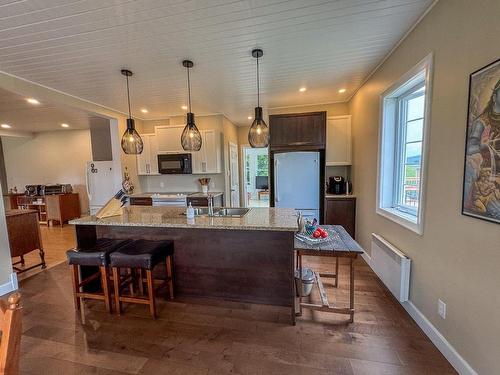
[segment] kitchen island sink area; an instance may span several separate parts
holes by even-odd
[[[243,216],[223,215],[208,216],[204,215],[189,219],[184,215],[186,209],[171,207],[131,206],[123,208],[122,215],[99,219],[94,216],[83,217],[71,222],[75,227],[78,246],[86,247],[91,245],[101,238],[128,239],[172,240],[174,244],[174,283],[176,295],[189,295],[235,301],[267,304],[290,307],[290,318],[293,323],[295,318],[294,309],[295,296],[294,285],[294,234],[297,229],[297,218],[295,210],[280,208],[252,208],[245,212]],[[234,208],[227,208],[229,213]],[[164,272],[159,270],[160,275]]]

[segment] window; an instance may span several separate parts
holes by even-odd
[[[382,95],[382,115],[379,151],[378,196],[377,212],[382,215],[420,234],[423,229],[423,212],[424,182],[426,139],[430,97],[430,73],[432,56],[429,56],[420,63]]]

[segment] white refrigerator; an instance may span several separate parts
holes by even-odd
[[[319,152],[287,152],[285,153],[274,153],[274,207],[293,208],[300,211],[306,219],[316,218],[320,221],[319,213],[320,205],[320,156]]]
[[[101,208],[116,194],[117,190],[115,180],[114,161],[90,161],[86,163],[86,188],[89,201],[90,213],[92,216]]]

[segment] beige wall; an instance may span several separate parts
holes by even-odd
[[[36,133],[33,138],[24,138],[2,137],[7,177],[7,183],[9,188],[17,187],[18,191],[22,192],[26,184],[37,184],[68,183],[72,185],[75,192],[79,193],[80,202],[82,213],[88,212],[88,199],[85,186],[85,166],[87,161],[91,160],[92,156],[89,130],[66,130],[60,131]]]
[[[369,251],[371,233],[378,233],[408,254],[412,260],[411,301],[431,322],[474,369],[481,374],[500,374],[498,358],[500,351],[500,296],[500,225],[461,215],[461,203],[465,130],[467,115],[468,81],[469,73],[499,58],[499,26],[500,2],[496,0],[441,0],[430,12],[392,55],[357,93],[349,104],[353,118],[354,158],[354,184],[358,197],[357,208],[357,236],[362,246]],[[424,234],[420,236],[376,214],[375,207],[380,94],[389,86],[430,52],[434,52],[433,90],[430,127],[429,162]],[[438,297],[447,303],[446,321],[437,315]]]

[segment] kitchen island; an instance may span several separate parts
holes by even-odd
[[[136,206],[124,207],[122,215],[100,219],[93,216],[83,217],[70,222],[75,225],[78,246],[90,246],[99,238],[168,240],[174,241],[174,280],[176,294],[215,298],[236,301],[277,305],[290,307],[292,322],[295,318],[294,309],[295,294],[294,287],[294,233],[297,229],[297,218],[294,209],[270,208],[253,208],[241,217],[221,216],[198,216],[193,219],[187,219],[184,208]]]

